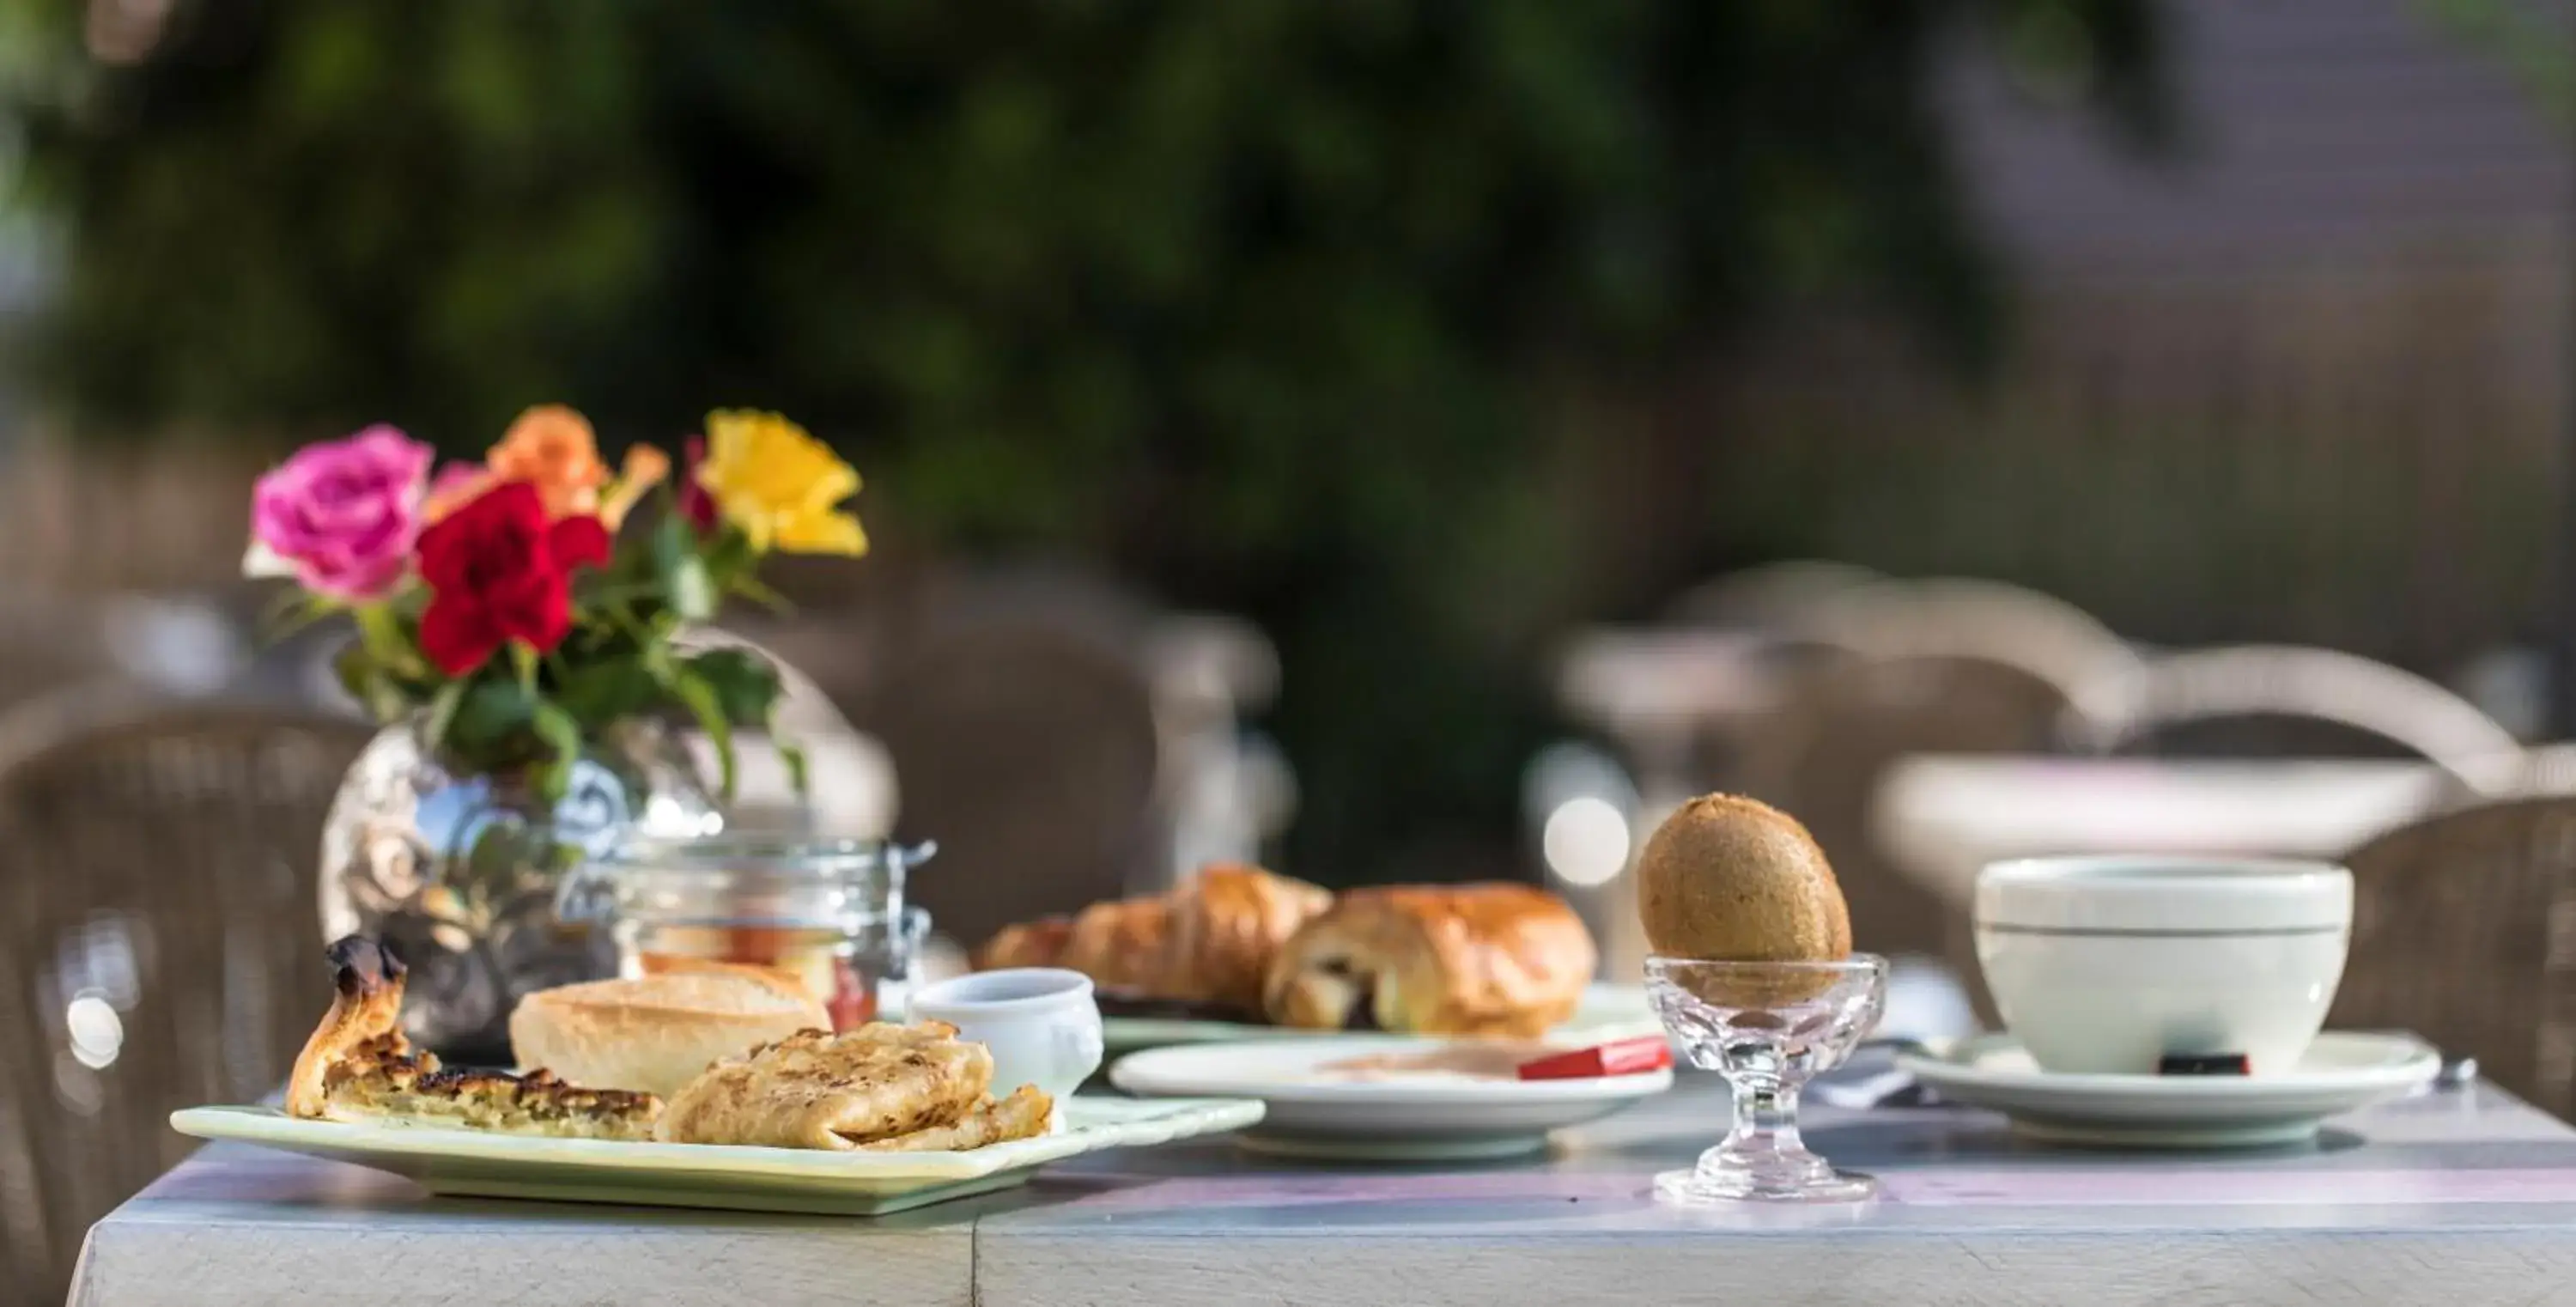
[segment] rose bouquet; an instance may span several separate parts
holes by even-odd
[[[687,444],[678,478],[663,451],[639,444],[615,470],[602,460],[590,424],[572,409],[547,405],[524,412],[482,462],[432,472],[432,450],[385,425],[303,449],[257,482],[246,572],[294,577],[300,584],[299,621],[347,611],[359,633],[336,663],[341,682],[383,723],[416,722],[422,748],[459,771],[490,775],[525,770],[543,795],[559,795],[586,742],[638,717],[683,713],[710,737],[731,794],[734,730],[766,727],[781,692],[777,670],[746,648],[690,649],[679,637],[731,595],[776,602],[753,574],[770,551],[862,555],[867,545],[858,520],[840,505],[860,488],[858,475],[821,442],[776,414],[719,410]],[[780,743],[801,788],[801,759]]]

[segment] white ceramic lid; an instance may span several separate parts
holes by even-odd
[[[2024,859],[1988,865],[1977,878],[1973,914],[1977,927],[2150,934],[2206,932],[2241,933],[2348,929],[2352,915],[2352,873],[2335,864],[2289,860],[2210,858],[2164,855],[2122,855]]]

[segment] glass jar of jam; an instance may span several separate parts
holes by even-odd
[[[623,975],[648,975],[686,961],[711,961],[768,968],[796,980],[823,1001],[841,1030],[887,1015],[899,1018],[916,956],[930,924],[926,912],[904,904],[905,873],[936,851],[928,844],[907,848],[879,840],[818,840],[770,836],[715,836],[684,839],[630,841],[610,856],[588,862],[564,881],[557,912],[566,920],[610,920]]]

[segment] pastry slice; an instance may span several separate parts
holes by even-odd
[[[932,1151],[964,1151],[1012,1140],[1035,1137],[1046,1132],[1053,1105],[1051,1097],[1033,1085],[1023,1085],[1006,1099],[986,1100],[955,1122],[858,1145],[862,1151],[907,1152]]]
[[[546,1137],[648,1140],[662,1104],[649,1094],[569,1086],[542,1068],[523,1076],[481,1070],[443,1068],[434,1055],[412,1049],[398,1027],[406,971],[401,963],[373,940],[351,935],[330,946],[327,955],[334,967],[335,1001],[300,1054],[291,1073],[285,1105],[290,1116],[339,1121],[431,1124]]]
[[[656,1137],[666,1142],[750,1145],[851,1151],[864,1143],[955,1123],[985,1099],[994,1066],[985,1046],[959,1041],[954,1027],[933,1021],[912,1025],[871,1023],[837,1035],[810,1029],[713,1067],[675,1094],[657,1127]]]

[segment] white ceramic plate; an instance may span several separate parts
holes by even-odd
[[[2438,1051],[2407,1035],[2328,1031],[2318,1036],[2293,1071],[2257,1077],[2056,1074],[2040,1070],[2009,1035],[1990,1035],[1959,1041],[1925,1054],[1900,1054],[1898,1064],[1950,1101],[2002,1112],[2020,1134],[2051,1142],[2134,1147],[2199,1148],[2273,1145],[2298,1142],[2315,1135],[2324,1119],[2411,1091],[2433,1079],[2441,1066]]]
[[[1109,1056],[1175,1045],[1287,1039],[1329,1039],[1349,1037],[1351,1032],[1301,1029],[1220,1021],[1114,1016],[1104,1018],[1104,1042]],[[1642,986],[1596,983],[1588,987],[1572,1017],[1549,1033],[1551,1039],[1596,1043],[1654,1033],[1662,1029]]]
[[[1241,1127],[1260,1120],[1261,1103],[1246,1100],[1177,1099],[1138,1101],[1102,1096],[1064,1100],[1064,1128],[1054,1134],[961,1152],[877,1153],[533,1138],[436,1127],[298,1120],[266,1107],[202,1107],[173,1113],[172,1128],[193,1137],[254,1143],[394,1172],[440,1194],[854,1215],[879,1215],[1021,1184],[1042,1164],[1105,1148],[1152,1145]]]
[[[1238,1139],[1259,1152],[1391,1162],[1515,1156],[1543,1148],[1549,1131],[1597,1119],[1671,1086],[1670,1069],[1622,1076],[1523,1082],[1422,1074],[1363,1080],[1333,1080],[1318,1071],[1327,1063],[1377,1054],[1419,1052],[1440,1048],[1446,1041],[1399,1036],[1367,1035],[1161,1048],[1128,1056],[1112,1066],[1111,1079],[1118,1088],[1141,1095],[1216,1095],[1262,1099],[1267,1111],[1261,1122]],[[1569,1048],[1584,1041],[1549,1041]]]

